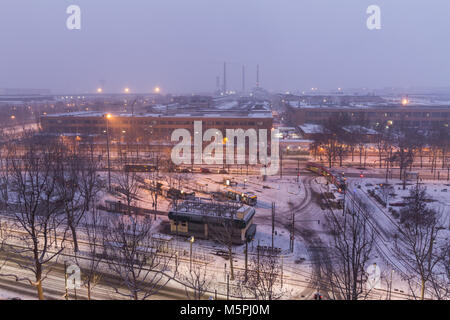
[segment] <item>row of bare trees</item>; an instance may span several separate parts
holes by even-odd
[[[450,132],[448,127],[431,128],[427,130],[418,130],[406,127],[401,121],[395,127],[384,124],[379,124],[376,135],[370,134],[375,138],[369,142],[367,132],[369,124],[365,118],[352,119],[342,116],[335,118],[330,118],[324,125],[323,132],[317,135],[311,146],[311,150],[315,156],[323,156],[330,167],[337,163],[342,166],[344,160],[351,156],[351,161],[354,162],[355,152],[359,154],[359,165],[365,168],[368,154],[366,145],[370,142],[374,144],[377,150],[379,168],[385,166],[388,172],[395,164],[400,168],[400,180],[408,167],[412,168],[415,162],[420,161],[420,168],[423,168],[425,153],[427,153],[432,173],[440,166],[444,170],[449,166],[447,154],[449,148]]]
[[[392,266],[410,286],[411,298],[416,299],[449,299],[450,267],[450,241],[448,237],[448,231],[442,224],[441,213],[427,205],[428,197],[425,189],[418,186],[411,190],[407,205],[401,212],[401,225],[395,238],[395,244],[392,249],[393,256],[398,263]],[[331,240],[327,247],[329,261],[320,261],[321,281],[326,285],[328,293],[332,299],[356,300],[367,299],[370,295],[374,287],[370,286],[370,275],[367,270],[376,254],[376,226],[370,222],[371,212],[361,199],[355,198],[353,202],[348,203],[343,214],[338,214],[330,211],[326,217],[326,223],[327,229],[331,236]],[[392,277],[389,283],[389,276],[385,276],[390,292],[392,292]],[[378,277],[391,273],[383,271]]]

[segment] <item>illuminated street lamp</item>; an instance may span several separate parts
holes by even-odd
[[[403,98],[401,103],[402,103],[403,106],[405,106],[409,104],[409,102],[408,98]]]
[[[12,115],[11,118],[13,120],[17,119],[16,118],[15,115]]]
[[[195,241],[195,240],[194,236],[192,236],[189,241],[190,243],[190,272],[192,269],[192,250],[193,244]]]
[[[154,88],[154,92],[157,94],[159,94],[161,92],[161,88],[158,86]]]
[[[97,90],[97,94],[98,92],[99,94],[103,92],[103,89],[102,88],[98,88]]]
[[[129,93],[130,91],[130,89],[128,87],[124,89],[125,94],[126,93]]]
[[[107,128],[106,132],[107,136],[107,152],[108,170],[108,186],[110,191],[111,189],[111,173],[110,156],[110,148],[109,143],[110,145],[109,139],[110,141],[109,134],[109,121],[112,117],[112,115],[110,114],[106,114],[106,124]]]

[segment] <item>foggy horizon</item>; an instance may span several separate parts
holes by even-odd
[[[158,85],[164,93],[211,92],[216,89],[216,77],[223,78],[223,63],[227,61],[227,83],[230,90],[240,91],[242,84],[242,65],[246,66],[246,89],[250,89],[256,86],[256,64],[260,66],[260,86],[270,91],[295,91],[315,87],[325,90],[340,88],[431,87],[449,87],[450,65],[447,60],[450,53],[450,45],[445,41],[450,25],[448,18],[449,3],[399,0],[395,2],[382,0],[342,1],[260,1],[245,1],[231,0],[226,2],[201,0],[183,1],[179,0],[167,1],[157,0],[147,3],[136,1],[111,2],[104,0],[50,1],[3,0],[0,6],[0,37],[2,41],[2,58],[0,62],[0,88],[30,88],[49,89],[53,93],[93,93],[101,86],[105,93],[118,93],[128,86],[133,94],[149,92]],[[374,3],[381,7],[382,29],[369,31],[366,26],[366,8]],[[68,30],[66,9],[71,3],[81,7],[81,30]]]

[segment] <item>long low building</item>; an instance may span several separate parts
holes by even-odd
[[[285,101],[287,108],[290,121],[295,125],[314,124],[324,124],[331,118],[345,117],[356,122],[361,122],[373,128],[388,126],[399,126],[422,129],[426,129],[444,127],[448,128],[450,120],[450,106],[402,105],[367,105],[345,106],[325,105],[321,106],[315,105],[305,105],[297,101]]]
[[[194,122],[201,121],[203,131],[214,128],[220,131],[225,135],[227,129],[241,129],[245,130],[252,129],[256,130],[261,129],[271,130],[273,126],[273,118],[271,112],[263,111],[235,112],[231,111],[223,112],[209,112],[183,113],[166,115],[164,114],[153,114],[149,113],[132,115],[123,113],[119,114],[112,114],[97,112],[78,112],[46,115],[41,117],[41,127],[44,133],[61,134],[90,135],[104,135],[108,132],[112,137],[119,138],[133,137],[133,140],[138,142],[144,139],[149,140],[169,140],[173,131],[181,128],[189,130],[193,136],[194,130]]]

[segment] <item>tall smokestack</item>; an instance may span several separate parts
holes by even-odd
[[[242,91],[244,94],[245,90],[245,64],[242,68]]]
[[[256,82],[256,86],[258,89],[260,85],[259,72],[259,63],[257,66],[257,77]]]
[[[226,62],[224,62],[223,80],[223,93],[225,94],[227,93],[227,89],[226,74]]]

